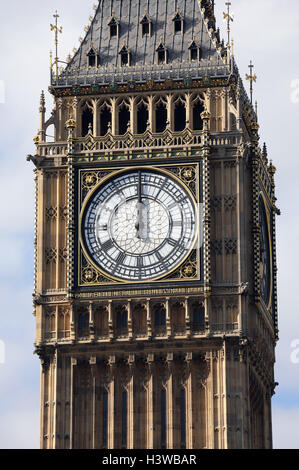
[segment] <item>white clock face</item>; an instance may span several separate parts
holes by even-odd
[[[83,215],[82,227],[84,244],[92,261],[111,277],[123,280],[144,281],[162,277],[179,265],[186,257],[192,248],[196,237],[196,209],[192,198],[187,190],[179,183],[167,174],[153,170],[141,169],[117,174],[100,187],[93,195],[88,203]]]

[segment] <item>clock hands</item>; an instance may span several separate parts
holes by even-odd
[[[143,202],[142,201],[142,190],[141,171],[138,171],[138,177],[137,194],[138,200],[136,208],[137,208],[137,218],[135,226],[137,233],[136,235],[138,239],[146,239],[147,237],[147,223],[145,223],[147,215],[147,209]]]

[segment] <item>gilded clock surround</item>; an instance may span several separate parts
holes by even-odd
[[[82,238],[82,217],[86,207],[90,199],[100,186],[113,177],[122,173],[126,173],[129,169],[120,167],[114,168],[98,169],[79,170],[79,181],[78,198],[80,202],[78,209],[78,223],[80,236],[78,242],[78,272],[79,286],[81,287],[110,284],[111,282],[122,283],[128,282],[107,275],[91,258],[85,250]],[[194,206],[197,210],[197,219],[199,220],[200,175],[199,164],[177,164],[177,165],[137,166],[130,166],[130,171],[138,169],[153,170],[157,170],[166,175],[170,175],[181,184],[183,184],[193,202]],[[181,262],[179,266],[174,268],[165,275],[152,279],[151,282],[166,280],[173,282],[191,280],[200,281],[200,241],[198,233],[191,249]],[[143,284],[149,282],[147,280],[133,282]]]

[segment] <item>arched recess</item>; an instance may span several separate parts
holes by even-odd
[[[137,123],[136,128],[137,134],[142,134],[147,131],[148,126],[149,118],[149,106],[148,101],[142,98],[137,102],[136,111],[136,121]]]
[[[98,134],[101,136],[105,136],[110,130],[111,132],[112,122],[112,107],[110,103],[111,102],[105,101],[100,105],[98,113],[99,118],[98,129]]]
[[[166,310],[164,304],[156,304],[153,309],[153,325],[154,331],[156,334],[163,333],[166,331]]]
[[[184,130],[186,127],[186,102],[184,97],[182,96],[178,96],[174,98],[173,105],[174,130],[175,132],[179,132]]]
[[[133,331],[134,335],[138,336],[142,336],[146,335],[147,331],[147,311],[145,305],[141,304],[138,304],[133,308],[132,313],[132,317]]]
[[[201,113],[205,110],[205,103],[204,99],[201,95],[197,95],[192,98],[191,107],[192,108],[191,115],[191,128],[196,131],[199,131],[203,129],[203,121],[201,117]]]
[[[185,306],[184,302],[175,302],[171,307],[170,313],[171,319],[171,327],[174,334],[183,333],[185,330]]]
[[[81,124],[81,136],[83,137],[87,135],[90,129],[91,129],[93,133],[93,116],[94,110],[92,102],[88,101],[85,101],[81,106],[80,112],[81,118],[80,120]]]
[[[168,115],[167,108],[167,101],[164,97],[160,97],[155,101],[154,105],[155,115],[155,124],[154,128],[156,133],[160,133],[164,132],[167,126],[168,121],[167,120]]]
[[[205,311],[204,304],[201,302],[197,301],[191,304],[191,320],[192,330],[195,332],[203,332],[205,328]]]
[[[87,309],[88,308],[83,308],[78,311],[78,336],[80,337],[84,337],[89,336],[89,313]]]
[[[117,120],[117,134],[119,135],[123,135],[130,130],[131,122],[130,109],[130,105],[128,101],[129,100],[123,100],[118,103],[117,110],[118,119]]]
[[[107,337],[109,332],[108,313],[108,308],[105,306],[98,306],[97,308],[96,306],[94,313],[94,317],[95,333],[97,337]]]
[[[128,331],[128,311],[126,306],[117,306],[115,310],[115,315],[114,319],[115,331],[116,336],[126,336]]]

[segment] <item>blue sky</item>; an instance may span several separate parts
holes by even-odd
[[[1,313],[0,318],[0,340],[5,346],[5,362],[0,364],[0,448],[37,448],[39,427],[39,359],[32,355],[34,339],[34,318],[32,314],[34,193],[33,168],[26,160],[26,154],[35,152],[32,140],[39,125],[38,107],[41,89],[47,90],[49,83],[49,50],[54,46],[49,26],[55,9],[59,10],[64,31],[61,39],[60,56],[63,61],[73,48],[78,46],[78,39],[82,34],[92,12],[93,0],[49,0],[42,2],[35,0],[17,1],[1,3],[2,19],[0,38],[0,119],[1,125],[0,148],[0,197],[0,245],[2,249],[0,276]],[[274,444],[276,448],[299,448],[297,425],[299,421],[299,365],[291,361],[291,343],[299,337],[299,310],[297,303],[298,232],[299,228],[298,207],[298,174],[299,168],[298,149],[299,99],[299,66],[298,55],[299,33],[298,27],[299,3],[293,0],[232,0],[232,9],[235,17],[232,27],[237,63],[243,77],[248,71],[249,60],[253,60],[258,80],[255,86],[255,97],[258,101],[261,142],[266,141],[269,155],[277,169],[276,177],[278,204],[282,212],[277,229],[280,340],[277,346],[276,379],[280,384],[273,399],[273,424]],[[219,26],[224,37],[226,27],[222,20],[225,0],[218,0],[216,7]],[[52,100],[47,93],[47,112],[51,112]],[[3,100],[3,83],[5,87],[5,100]]]

